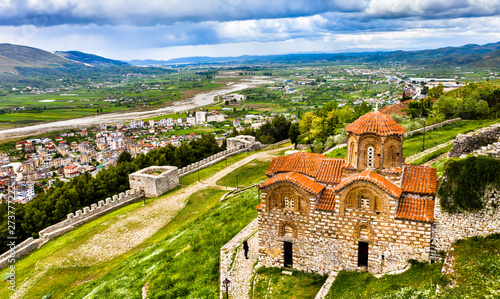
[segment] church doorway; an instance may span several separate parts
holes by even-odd
[[[292,243],[290,242],[286,242],[285,240],[284,245],[284,267],[287,268],[292,268],[293,266],[293,258]]]
[[[368,267],[368,246],[369,244],[365,242],[359,242],[358,245],[358,267]]]

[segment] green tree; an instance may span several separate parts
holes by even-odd
[[[436,87],[432,88],[427,91],[427,97],[431,98],[432,99],[439,99],[443,94],[444,96],[444,85],[441,83],[439,83]]]
[[[294,144],[294,149],[296,149],[298,142],[300,134],[299,125],[300,124],[296,122],[291,124],[288,136],[289,136],[290,141]]]

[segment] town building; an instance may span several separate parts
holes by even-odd
[[[404,164],[403,151],[403,135],[406,130],[385,114],[375,111],[365,115],[346,127],[348,142],[346,159],[328,158],[320,154],[299,152],[288,156],[275,158],[271,163],[266,173],[268,179],[260,185],[262,202],[258,206],[259,261],[266,267],[292,267],[298,270],[326,273],[342,270],[366,270],[373,273],[384,273],[405,268],[409,259],[427,261],[431,259],[432,226],[434,219],[434,204],[437,186],[436,169],[430,167]]]

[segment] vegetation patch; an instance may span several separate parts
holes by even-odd
[[[292,270],[292,275],[282,274],[282,268],[258,268],[257,270],[253,278],[249,294],[249,297],[253,299],[261,298],[278,299],[293,299],[291,298],[301,299],[314,298],[328,277],[326,275],[322,275]]]
[[[464,134],[475,130],[499,122],[495,119],[493,120],[489,119],[487,120],[460,121],[444,125],[441,127],[425,133],[425,138],[423,133],[417,133],[409,137],[404,138],[403,147],[403,152],[405,157],[409,157],[422,151],[424,143],[426,149],[428,149],[453,139],[459,134]]]
[[[347,147],[341,147],[343,148],[339,148],[325,155],[326,157],[333,158],[346,158],[347,154]]]
[[[448,212],[471,211],[479,210],[483,208],[485,203],[482,199],[486,186],[492,184],[497,187],[500,186],[500,161],[491,157],[477,156],[470,156],[464,159],[449,159],[444,168],[444,178],[441,183],[438,192],[442,208]]]
[[[449,276],[454,283],[454,288],[444,288],[442,294],[438,297],[447,298],[465,298],[464,294],[468,298],[500,298],[500,234],[493,234],[486,237],[479,236],[457,241],[454,247],[454,253],[456,257],[454,262],[453,271]]]
[[[149,282],[150,298],[219,298],[219,270],[220,248],[225,244],[258,215],[255,207],[259,201],[256,190],[251,190],[224,202],[216,204],[205,212],[201,211],[190,221],[184,222],[180,228],[165,236],[156,238],[154,243],[147,242],[147,247],[119,263],[103,277],[81,285],[72,292],[69,297],[76,298],[82,298],[90,294],[95,298],[135,298],[140,297],[142,287]],[[218,195],[206,200],[217,200],[221,197]],[[171,223],[178,223],[176,217]]]
[[[410,163],[408,164],[419,165],[423,164],[444,154],[448,152],[452,149],[453,145],[454,144],[451,144],[447,146],[428,154],[418,159],[417,159]]]
[[[377,298],[428,298],[435,293],[436,285],[446,285],[446,279],[441,273],[442,263],[431,265],[427,263],[422,263],[414,261],[410,269],[400,274],[394,275],[385,275],[378,278],[367,272],[356,272],[340,271],[331,287],[329,292],[326,297],[331,299],[336,298],[353,299],[368,298],[366,299]]]
[[[265,174],[268,168],[270,163],[269,161],[256,160],[233,171],[217,181],[217,184],[221,186],[236,187],[237,185],[246,187],[258,183],[263,182],[267,178]]]

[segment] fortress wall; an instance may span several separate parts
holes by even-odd
[[[441,127],[444,125],[451,123],[453,123],[461,120],[461,118],[456,118],[454,119],[446,120],[446,121],[425,127],[425,132]],[[424,128],[419,128],[421,129],[418,129],[404,133],[403,137],[408,137],[420,132],[424,132]]]
[[[437,260],[439,257],[439,252],[449,250],[455,241],[475,236],[486,236],[495,233],[500,233],[500,191],[493,188],[488,188],[484,196],[486,204],[483,210],[474,212],[466,212],[450,214],[441,209],[438,197],[435,203],[435,220],[431,231],[432,235],[431,246],[431,259]]]
[[[39,231],[40,239],[29,238],[14,247],[13,252],[16,259],[26,255],[38,248],[47,242],[65,233],[74,229],[75,227],[90,221],[122,206],[142,198],[145,196],[141,193],[137,193],[133,190],[128,190],[126,191],[105,200],[106,201],[101,200],[97,204],[93,204],[89,207],[84,207],[83,209],[67,215],[67,219]],[[0,256],[0,270],[10,264],[9,260],[11,256],[11,251],[7,251]]]
[[[500,124],[495,124],[467,134],[458,134],[455,140],[453,147],[449,153],[448,157],[459,157],[470,153],[482,147],[495,142],[499,140],[500,134]]]
[[[40,239],[36,239],[36,240],[31,237],[30,237],[10,250],[4,253],[0,256],[0,269],[7,267],[10,264],[12,264],[12,258],[18,259],[34,250],[34,249],[38,248],[40,241]]]

